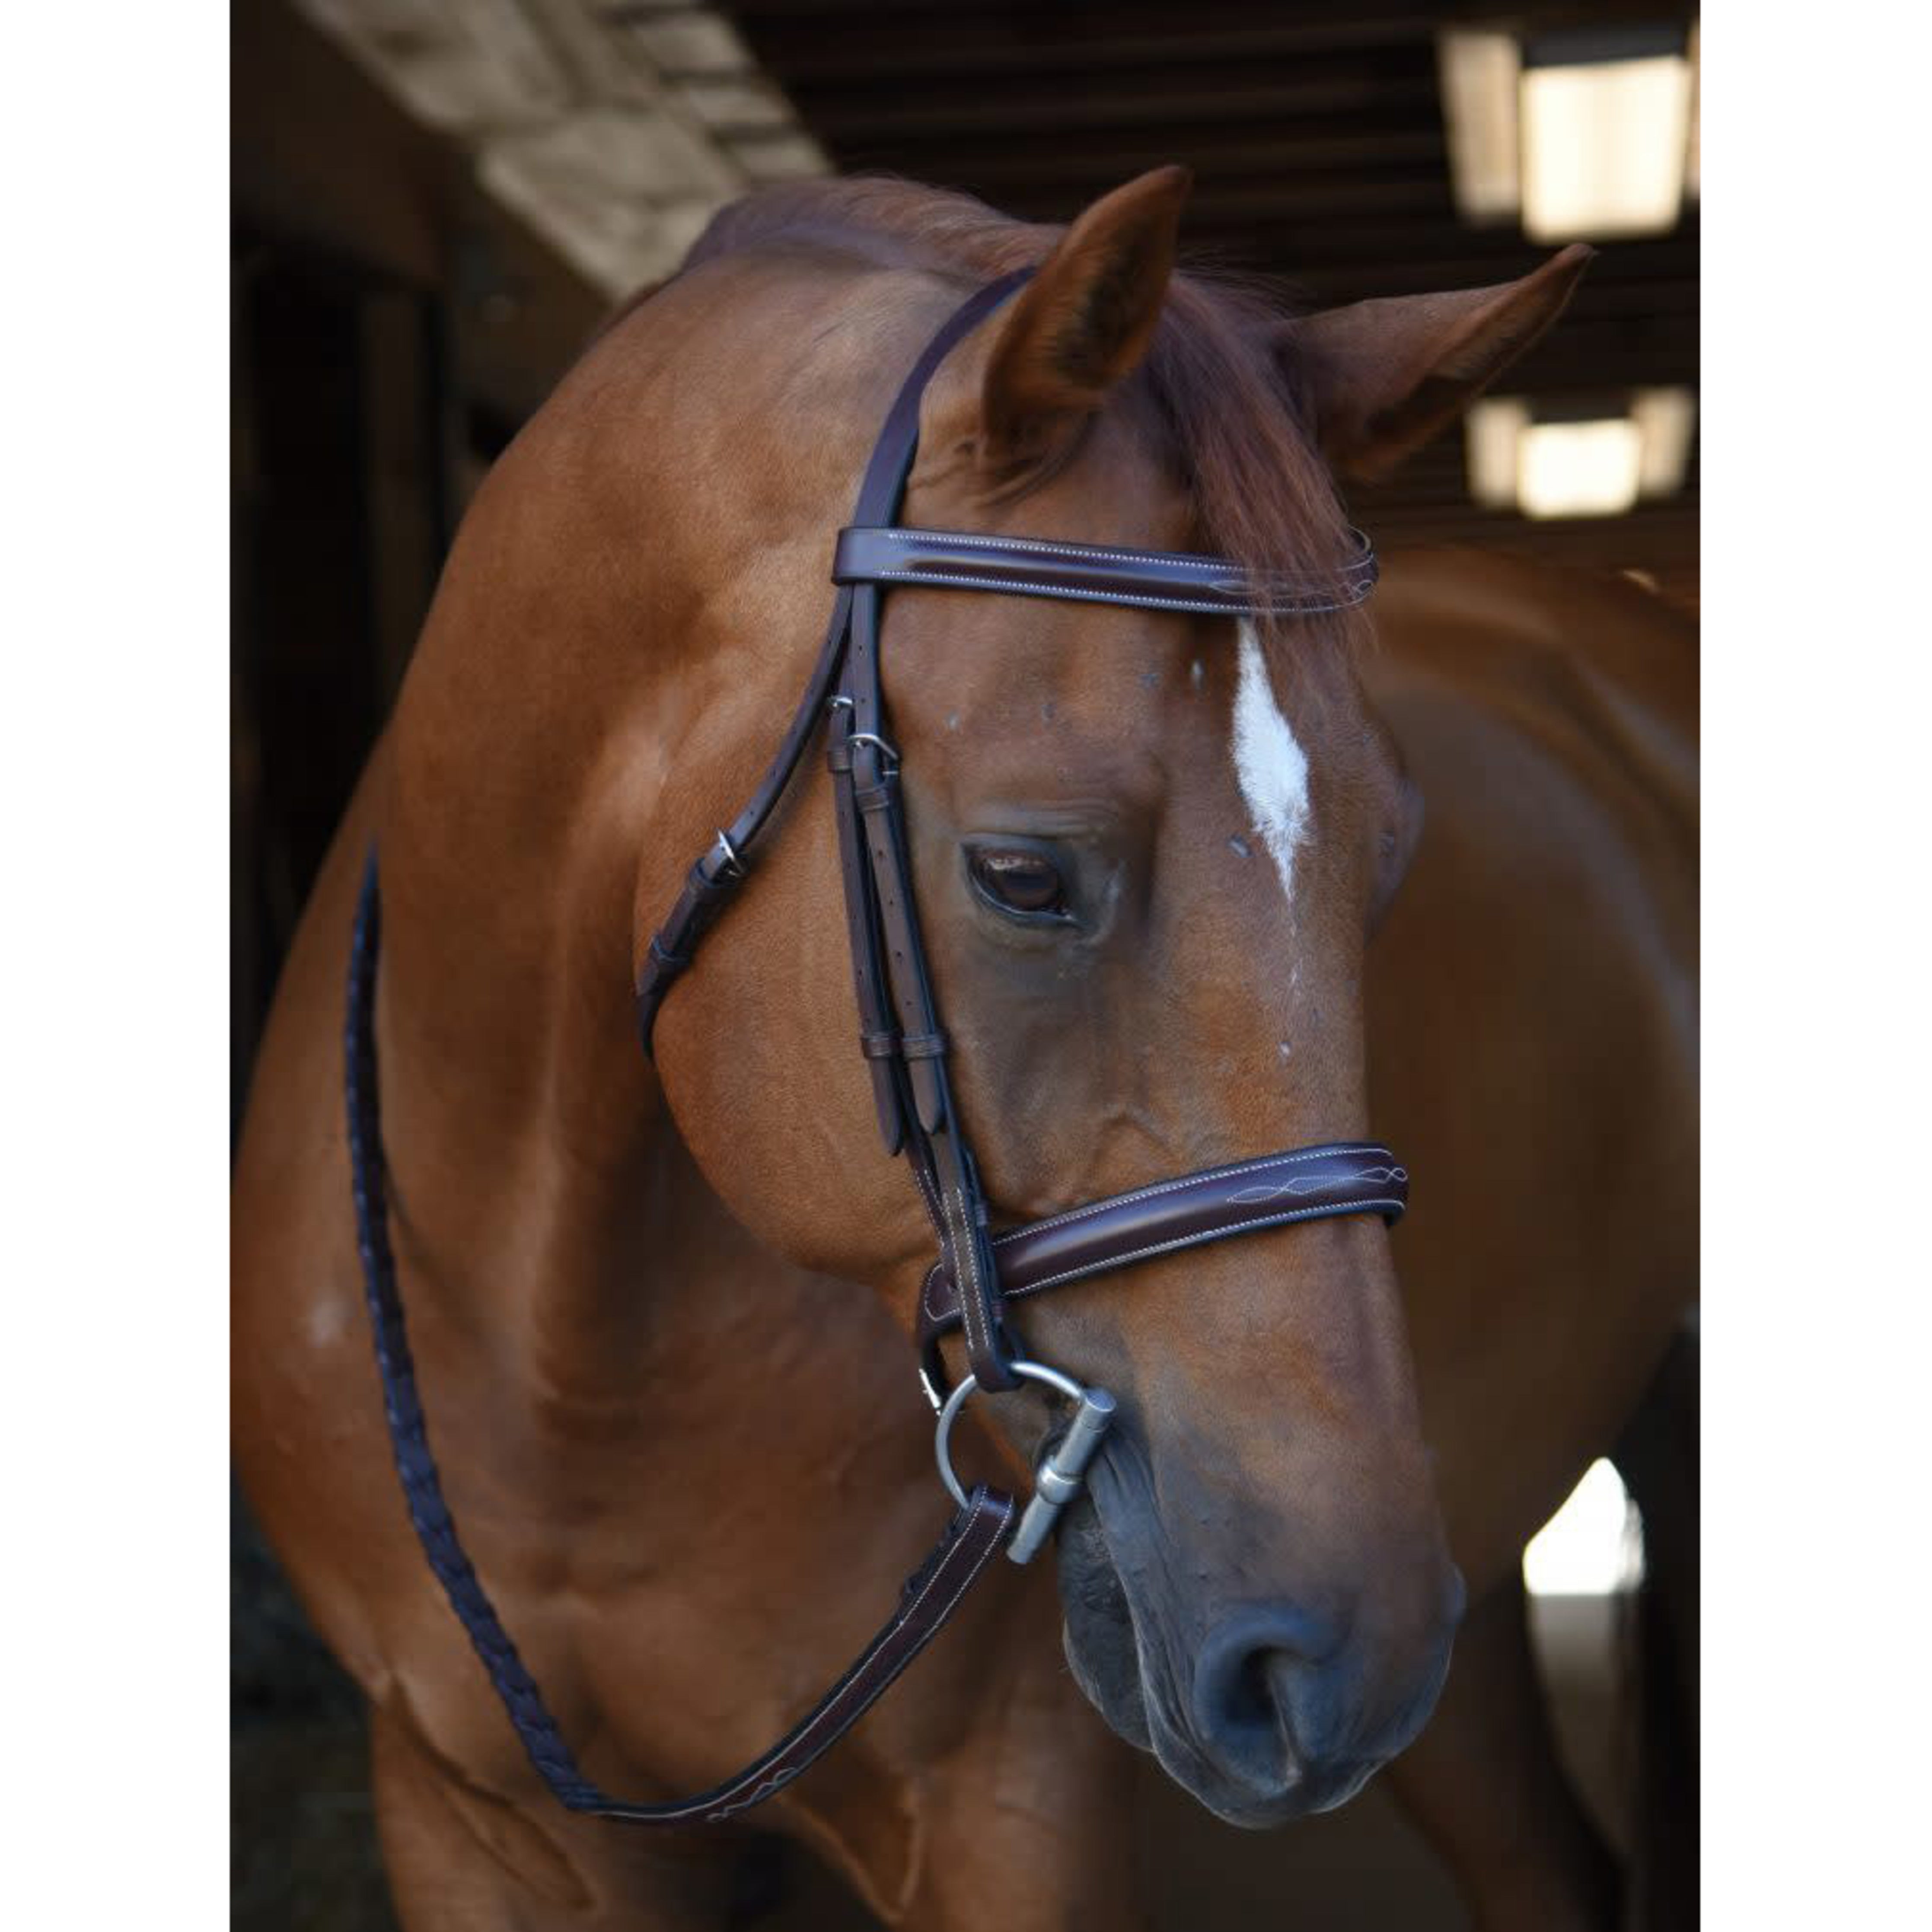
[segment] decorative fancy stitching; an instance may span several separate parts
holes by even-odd
[[[884,1630],[882,1630],[861,1658],[851,1668],[846,1679],[848,1688],[860,1679],[872,1660],[916,1618],[920,1605],[946,1569],[944,1560],[935,1566],[910,1606],[898,1614]],[[796,1750],[842,1705],[837,1696],[830,1699],[815,1712],[787,1748],[787,1756]],[[755,1767],[725,1787],[699,1802],[680,1808],[678,1811],[667,1815],[677,1816],[704,1808],[706,1806],[742,1792],[748,1784],[760,1774]],[[862,1712],[892,1679],[889,1678],[866,1700]],[[742,1800],[728,1810],[746,1809],[755,1800]],[[984,1555],[975,1563],[967,1580],[969,1582],[984,1560]],[[1010,1499],[1000,1522],[1003,1528],[1012,1508]],[[712,1813],[713,1817],[728,1815],[728,1810]],[[957,1602],[957,1592],[951,1602]]]
[[[1017,1239],[1178,1190],[1312,1161],[1376,1156],[1393,1160],[1392,1150],[1380,1144],[1344,1144],[1255,1159],[1148,1186],[1100,1202],[1087,1204],[994,1238],[995,1248]]]
[[[1259,1205],[1290,1196],[1303,1195],[1328,1184],[1320,1176],[1298,1176],[1271,1186],[1245,1188],[1228,1196],[1231,1205]],[[1362,1168],[1352,1178],[1355,1180],[1392,1185],[1407,1182],[1408,1172],[1400,1166],[1378,1166]]]
[[[944,1606],[933,1619],[930,1634],[942,1627],[960,1599],[1002,1542],[1015,1508],[1012,1498],[1004,1498],[998,1518],[982,1549]],[[860,1678],[874,1657],[916,1620],[920,1606],[946,1569],[944,1561],[934,1569],[911,1604],[897,1617],[849,1673],[848,1683]],[[706,1822],[717,1822],[754,1806],[765,1796],[809,1766],[802,1763],[746,1796],[706,1813]],[[888,1676],[872,1688],[848,1722],[854,1722],[893,1684],[923,1646],[923,1640],[908,1651]],[[794,1751],[837,1707],[836,1699],[822,1707],[789,1748]],[[719,1796],[728,1798],[742,1790],[746,1780],[742,1778]],[[699,1808],[683,1808],[675,1816]]]
[[[1090,1274],[1121,1267],[1132,1262],[1211,1240],[1227,1230],[1208,1229],[1108,1258],[1104,1263],[1086,1263],[1012,1292],[1018,1294],[1030,1294]],[[1382,1209],[1400,1211],[1404,1204],[1393,1198],[1375,1198],[1348,1203],[1301,1208],[1241,1222],[1239,1232],[1250,1232],[1310,1219]]]
[[[1158,1184],[1072,1210],[992,1238],[994,1251],[1024,1238],[1087,1220],[1142,1201],[1252,1173],[1258,1174],[1310,1161],[1380,1155],[1393,1162],[1391,1150],[1378,1144],[1360,1144],[1303,1151],[1238,1163]],[[943,1270],[943,1262],[929,1270],[922,1286],[921,1304],[928,1320],[938,1321],[943,1314],[932,1300]],[[1400,1167],[1360,1168],[1347,1178],[1358,1180],[1407,1180],[1406,1170]],[[1379,1207],[1403,1208],[1401,1203],[1378,1201],[1356,1203],[1331,1211],[1359,1211]],[[1051,1283],[1043,1281],[1010,1292],[1028,1295]],[[1274,1222],[1243,1222],[1241,1228],[1274,1225]],[[1207,1231],[1189,1240],[1210,1238],[1216,1231]],[[1072,1273],[1099,1271],[1096,1265],[1090,1264]],[[1109,1268],[1121,1265],[1129,1256],[1105,1264]],[[1073,1276],[1064,1274],[1052,1278],[1053,1284]],[[960,1294],[963,1320],[965,1297]]]

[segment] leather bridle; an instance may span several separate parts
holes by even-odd
[[[1078,1490],[1114,1414],[1113,1398],[1020,1352],[1006,1316],[1009,1303],[1137,1262],[1239,1234],[1317,1218],[1372,1212],[1394,1223],[1406,1204],[1408,1174],[1379,1143],[1347,1142],[1303,1148],[1156,1183],[997,1234],[957,1108],[913,892],[897,755],[889,736],[880,667],[881,605],[893,586],[998,592],[1235,618],[1339,611],[1366,598],[1377,573],[1366,538],[1340,569],[1314,578],[1255,575],[1216,557],[903,528],[896,521],[916,449],[922,396],[946,354],[1027,280],[1030,270],[1010,274],[972,295],[931,340],[901,386],[867,464],[851,524],[838,535],[831,575],[837,589],[824,646],[778,753],[750,802],[691,868],[677,903],[650,944],[636,992],[646,1051],[665,996],[748,872],[760,838],[822,722],[834,794],[860,1034],[885,1148],[906,1155],[934,1228],[938,1256],[922,1283],[917,1316],[922,1376],[938,1409],[940,1472],[959,1507],[882,1630],[845,1674],[787,1736],[731,1780],[682,1802],[632,1804],[585,1779],[461,1547],[427,1442],[388,1236],[372,1010],[381,912],[372,854],[354,927],[346,1029],[349,1130],[359,1243],[394,1456],[418,1536],[541,1776],[569,1808],[645,1824],[680,1826],[736,1816],[788,1783],[849,1728],[940,1628],[998,1550],[1027,1562]],[[1072,1420],[1041,1459],[1031,1501],[1016,1528],[1014,1499],[982,1484],[967,1492],[951,1470],[947,1443],[961,1405],[976,1390],[1004,1394],[1028,1383],[1049,1387],[1074,1404]],[[940,1339],[961,1332],[969,1372],[944,1397]]]

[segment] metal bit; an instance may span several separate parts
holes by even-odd
[[[1062,1509],[1080,1492],[1085,1474],[1116,1412],[1116,1400],[1104,1388],[1089,1388],[1082,1393],[1074,1419],[1059,1444],[1043,1459],[1036,1473],[1034,1492],[1007,1546],[1006,1556],[1016,1564],[1025,1564],[1046,1541]]]

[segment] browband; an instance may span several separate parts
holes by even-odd
[[[1372,548],[1365,532],[1349,531],[1359,553],[1352,561],[1328,575],[1253,574],[1222,559],[1190,554],[888,526],[847,527],[838,535],[832,574],[833,582],[969,590],[1208,615],[1244,616],[1305,616],[1346,610],[1364,601],[1373,590],[1379,572]]]

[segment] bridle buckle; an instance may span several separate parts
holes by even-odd
[[[722,827],[716,831],[713,849],[718,855],[716,875],[718,878],[735,883],[742,880],[747,875],[747,867],[744,859],[729,836]]]

